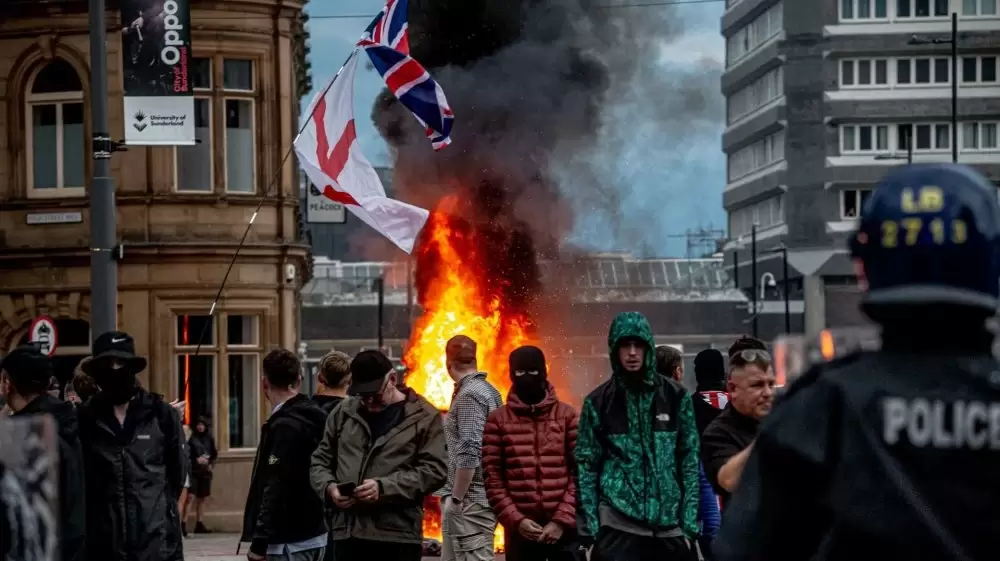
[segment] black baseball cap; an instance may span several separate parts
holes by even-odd
[[[53,374],[53,366],[48,356],[41,352],[40,345],[30,343],[18,347],[0,361],[0,369],[6,372],[14,386],[19,390],[44,391],[48,388]]]
[[[138,374],[148,366],[146,359],[135,354],[135,347],[133,338],[125,332],[116,331],[102,333],[93,343],[93,359],[81,367],[90,376],[96,365],[100,365],[109,360],[116,359],[123,362]]]
[[[395,371],[392,363],[382,352],[375,350],[367,350],[359,353],[355,356],[350,365],[352,380],[349,390],[352,395],[367,395],[374,394],[383,389],[387,376]]]

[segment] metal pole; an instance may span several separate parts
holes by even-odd
[[[110,159],[114,149],[109,132],[108,118],[107,51],[105,0],[89,0],[91,90],[93,175],[90,186],[91,268],[91,324],[93,337],[117,329],[117,265],[113,255],[116,237],[115,187],[110,168]]]
[[[756,234],[757,226],[754,222],[751,231],[751,248],[752,260],[751,264],[752,286],[752,304],[753,308],[752,323],[752,334],[754,338],[758,337],[759,322],[758,321],[758,296],[757,292],[758,288],[757,267],[757,244],[756,246],[757,238]]]
[[[739,271],[738,250],[734,250],[732,255],[733,257],[733,274],[734,288],[738,290],[740,289],[739,280]]]
[[[957,107],[958,103],[958,26],[958,15],[957,11],[952,11],[951,18],[951,95],[952,112],[951,116],[952,132],[952,155],[953,163],[958,163],[958,111]]]
[[[384,277],[380,276],[376,281],[378,294],[377,315],[378,313],[377,328],[378,348],[381,352],[383,350],[384,336],[383,332],[384,320]]]
[[[788,252],[787,247],[782,247],[783,261],[783,274],[784,296],[785,331],[786,335],[791,333],[791,324],[790,305],[788,265]]]

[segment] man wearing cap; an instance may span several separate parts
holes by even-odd
[[[495,387],[488,382],[486,373],[478,371],[477,358],[477,343],[467,336],[457,335],[446,343],[446,364],[449,375],[456,383],[445,425],[449,459],[448,480],[442,491],[443,542],[442,547],[442,561],[492,561],[494,557],[493,538],[497,522],[488,500],[482,468],[482,444],[487,418],[491,412],[503,406],[501,395]]]
[[[80,434],[83,447],[87,502],[87,558],[91,561],[148,561],[178,561],[183,559],[180,521],[177,508],[187,469],[183,443],[182,425],[177,411],[159,395],[147,392],[138,384],[136,376],[146,368],[147,360],[135,354],[133,338],[126,333],[114,331],[102,334],[93,343],[93,359],[84,366],[84,372],[93,378],[100,388],[99,393],[79,408]]]
[[[423,499],[445,484],[447,474],[447,457],[441,414],[434,406],[411,389],[398,387],[398,375],[389,359],[379,351],[370,350],[359,353],[350,363],[352,397],[341,402],[327,418],[324,436],[312,457],[310,477],[314,491],[333,508],[331,535],[335,558],[340,560],[373,559],[380,561],[420,561],[422,552]]]
[[[45,414],[51,415],[56,421],[59,441],[58,467],[59,471],[59,548],[62,561],[79,561],[83,559],[85,536],[85,513],[82,460],[76,413],[72,404],[58,399],[46,393],[53,370],[50,359],[39,351],[37,345],[24,345],[14,350],[0,362],[0,392],[14,416]]]

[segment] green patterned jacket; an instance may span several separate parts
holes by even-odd
[[[626,312],[618,315],[612,323],[608,339],[613,373],[610,379],[587,396],[582,408],[575,457],[578,464],[578,530],[584,536],[595,536],[600,526],[599,505],[603,503],[642,525],[658,530],[680,528],[687,537],[694,538],[698,533],[697,519],[699,503],[699,466],[698,437],[690,394],[680,385],[655,373],[655,347],[650,326],[646,318],[637,312]],[[645,362],[641,380],[626,384],[626,374],[618,359],[617,347],[626,339],[639,339],[646,345]]]

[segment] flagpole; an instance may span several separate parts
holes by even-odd
[[[281,172],[294,150],[296,142],[311,121],[317,105],[315,102],[318,97],[314,97],[307,114],[303,120],[290,146],[283,156],[264,193],[260,198],[247,224],[244,232],[229,264],[208,312],[208,316],[213,316],[241,250],[245,244],[254,222],[263,205],[271,196],[272,190],[280,179]],[[355,47],[348,56],[338,71],[317,96],[325,96],[333,85],[351,58],[357,54],[359,48]],[[198,338],[194,356],[198,356],[205,340],[209,325],[213,322],[205,322]]]

